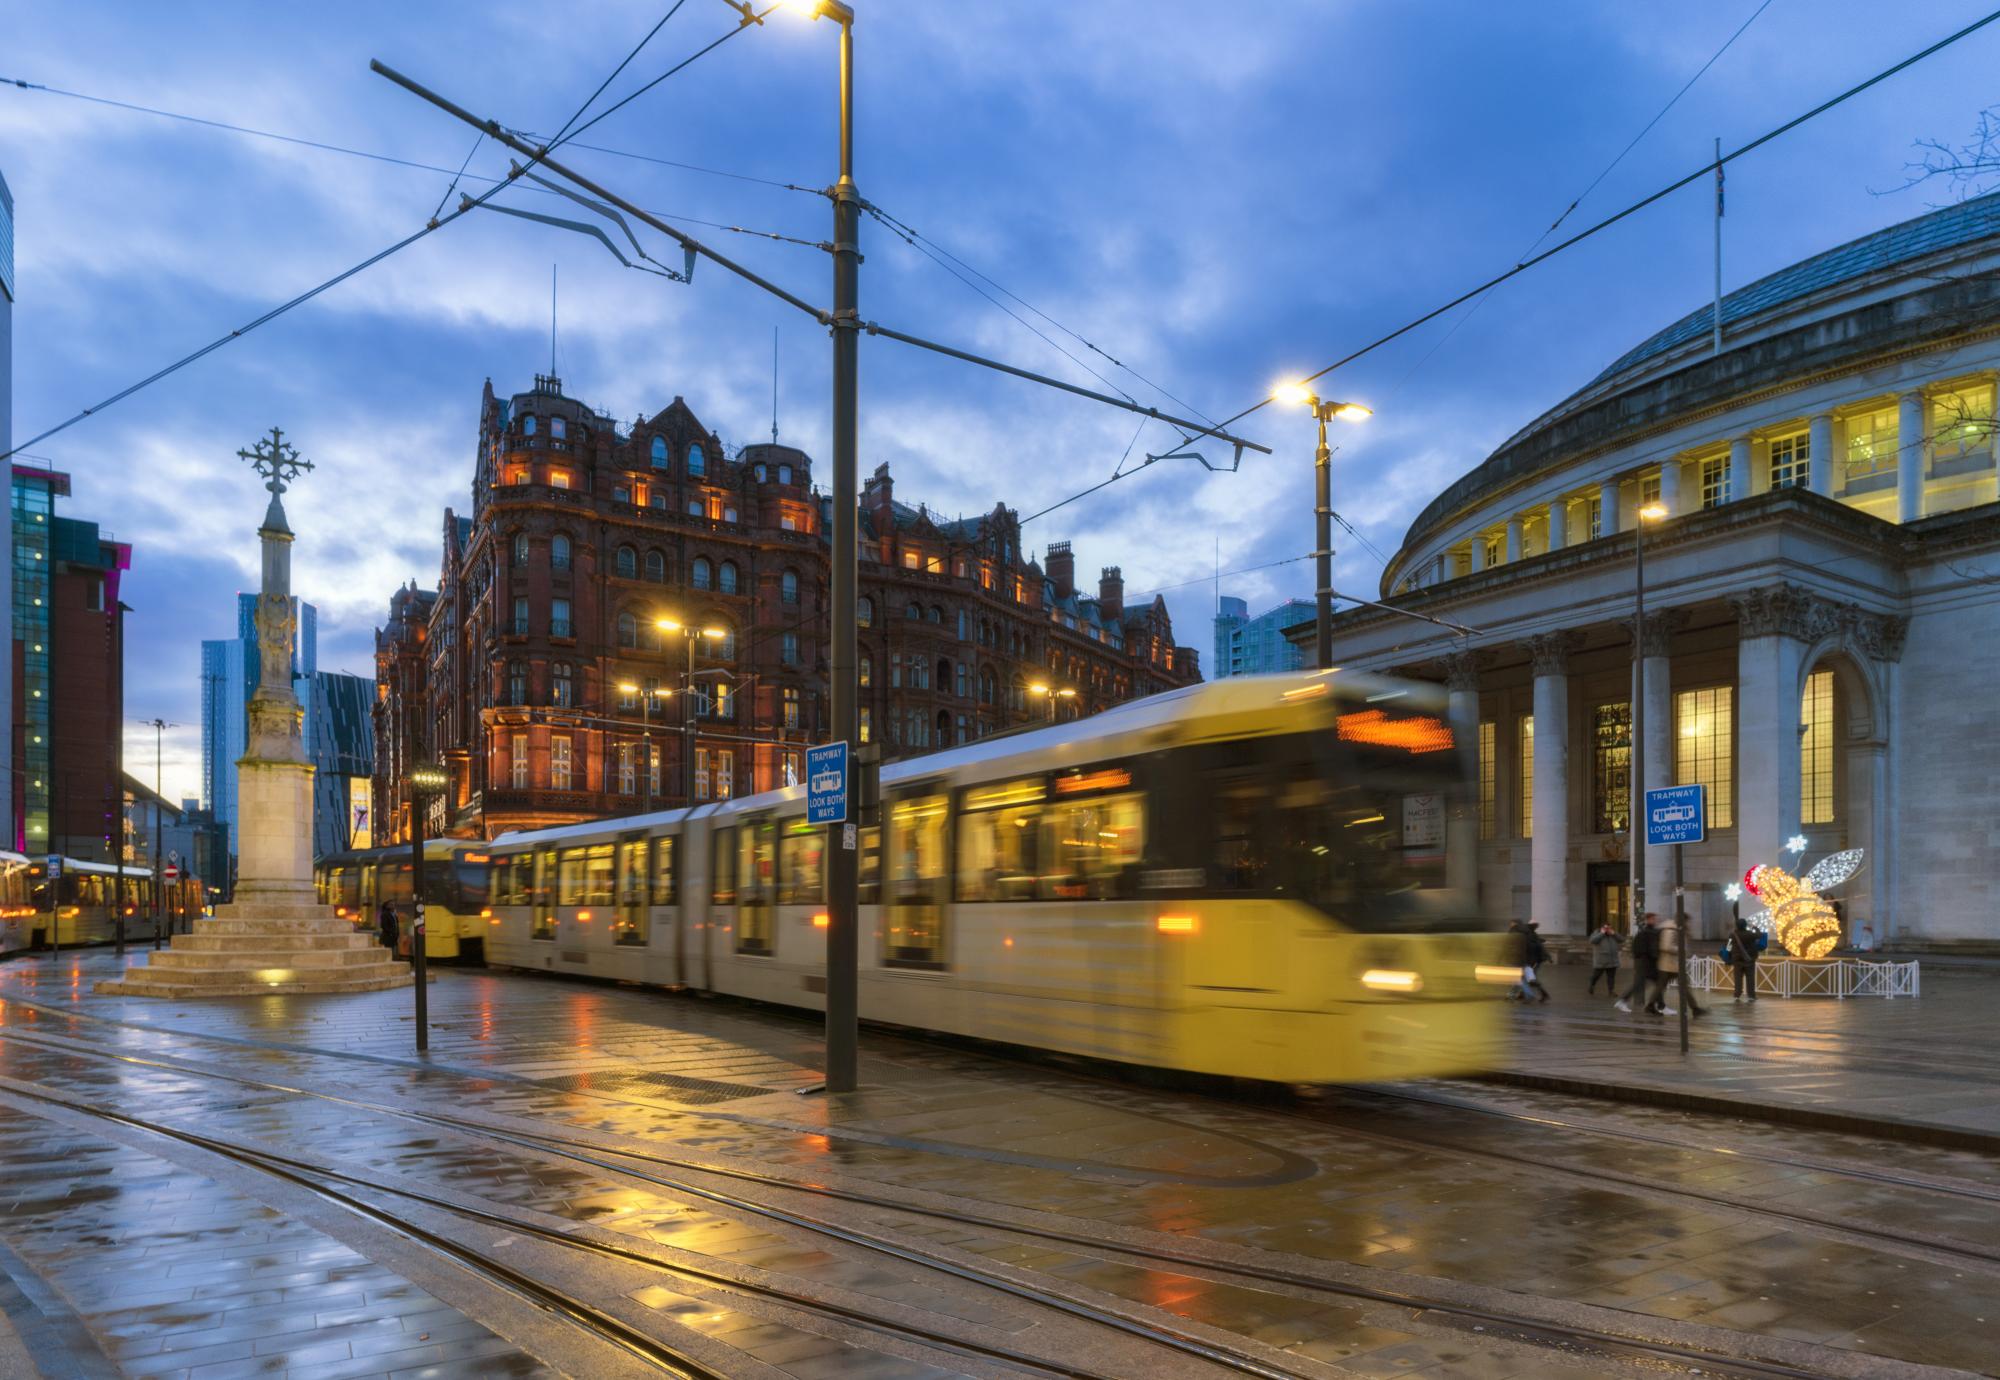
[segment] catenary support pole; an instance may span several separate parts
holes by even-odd
[[[1323,671],[1331,666],[1332,556],[1330,489],[1330,451],[1327,436],[1327,420],[1324,408],[1316,405],[1314,409],[1318,426],[1315,464],[1316,658],[1315,666]]]
[[[1679,1042],[1681,1055],[1689,1053],[1690,999],[1690,970],[1692,954],[1688,941],[1687,919],[1684,901],[1684,845],[1676,843],[1674,847],[1674,882],[1675,914],[1680,960],[1678,983],[1679,1007]]]
[[[426,935],[424,903],[423,795],[413,786],[411,796],[412,915],[410,929],[414,983],[415,1048],[421,1053],[428,1049]]]

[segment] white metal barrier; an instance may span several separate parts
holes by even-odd
[[[1759,960],[1755,967],[1755,986],[1759,996],[1915,997],[1920,995],[1919,963],[1871,961],[1848,957],[1809,959],[1781,956]],[[1689,963],[1690,984],[1704,991],[1732,991],[1734,986],[1733,966],[1714,956],[1698,955]]]

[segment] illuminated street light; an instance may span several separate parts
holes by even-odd
[[[1635,616],[1633,626],[1632,656],[1634,668],[1630,760],[1630,798],[1628,804],[1628,826],[1632,856],[1632,928],[1635,935],[1643,924],[1646,911],[1645,779],[1645,706],[1646,694],[1643,647],[1645,619],[1644,541],[1646,528],[1670,516],[1665,505],[1657,501],[1643,502],[1635,509],[1634,540],[1635,564]],[[1675,909],[1682,927],[1683,976],[1686,970],[1686,937],[1681,902],[1677,897]],[[1681,992],[1681,1010],[1687,1011],[1685,986]],[[1683,1025],[1683,1049],[1685,1053],[1685,1029]]]
[[[1308,407],[1317,421],[1318,437],[1315,461],[1316,577],[1316,666],[1323,669],[1331,664],[1332,556],[1330,489],[1330,451],[1327,439],[1327,422],[1334,418],[1356,424],[1373,416],[1372,409],[1358,403],[1322,400],[1303,382],[1286,382],[1273,388],[1273,400]]]

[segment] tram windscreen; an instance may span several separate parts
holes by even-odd
[[[1446,887],[1445,828],[1452,801],[1465,791],[1459,754],[1451,749],[1413,752],[1398,744],[1348,741],[1317,733],[1217,744],[1176,752],[1159,785],[1184,802],[1164,850],[1176,868],[1200,870],[1205,891],[1301,901],[1353,930],[1392,931],[1483,928],[1468,899]]]

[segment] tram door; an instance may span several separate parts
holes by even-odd
[[[887,804],[889,824],[885,858],[887,929],[883,959],[893,965],[916,967],[942,967],[944,962],[944,917],[949,876],[946,831],[948,796],[941,794],[906,794]]]
[[[645,947],[649,938],[648,876],[649,872],[648,840],[641,834],[623,835],[619,842],[615,897],[616,903],[612,934],[613,945],[623,947]]]
[[[1631,898],[1629,865],[1622,862],[1610,863],[1593,863],[1588,866],[1587,880],[1589,925],[1592,932],[1608,923],[1618,935],[1627,935],[1631,928]]]
[[[741,828],[741,864],[738,882],[737,948],[738,952],[768,955],[774,952],[775,901],[777,882],[778,829],[774,820],[767,814],[747,821]]]
[[[557,873],[557,856],[554,850],[538,850],[534,855],[532,884],[530,896],[530,940],[556,940],[555,908]]]

